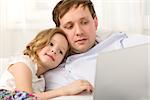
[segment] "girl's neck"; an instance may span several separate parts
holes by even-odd
[[[46,71],[44,70],[42,65],[38,63],[37,66],[37,76],[40,77],[40,75],[41,75]]]

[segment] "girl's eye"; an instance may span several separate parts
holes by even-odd
[[[53,43],[49,43],[50,47],[51,46],[55,45]]]
[[[63,53],[60,49],[59,53],[63,55]]]

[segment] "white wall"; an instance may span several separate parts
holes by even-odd
[[[13,55],[20,53],[24,50],[25,46],[37,33],[43,29],[50,27],[54,27],[55,26],[52,20],[52,13],[51,15],[52,10],[55,5],[59,0],[0,0],[0,48],[1,46],[0,53],[0,57],[5,57]],[[97,14],[99,21],[98,31],[102,32],[123,31],[128,33],[129,34],[140,34],[149,33],[146,31],[150,28],[146,27],[148,26],[148,17],[144,15],[145,8],[144,5],[145,1],[143,0],[92,0],[94,3]],[[147,20],[143,19],[147,17]]]
[[[95,5],[96,7],[100,25],[99,29],[105,31],[122,31],[126,32],[130,34],[143,34],[144,22],[144,0],[97,0],[99,1],[95,0]]]
[[[13,55],[20,53],[23,51],[26,45],[38,32],[42,30],[50,27],[54,27],[54,24],[52,20],[51,19],[51,11],[56,3],[57,2],[52,2],[48,0],[7,0],[0,0],[0,48],[1,46],[0,53],[0,57],[5,57]],[[52,0],[55,1],[57,0]]]

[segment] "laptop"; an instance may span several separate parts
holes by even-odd
[[[100,53],[98,56],[96,72],[95,84],[94,95],[94,100],[149,100],[148,97],[148,67],[150,67],[150,63],[147,62],[150,61],[150,58],[148,59],[148,55],[150,57],[150,53],[148,53],[148,50],[150,50],[150,44],[143,44],[137,46],[121,49],[103,53]]]

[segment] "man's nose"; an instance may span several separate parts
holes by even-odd
[[[78,24],[76,24],[75,27],[75,32],[76,36],[79,36],[83,34],[83,32],[82,27]]]

